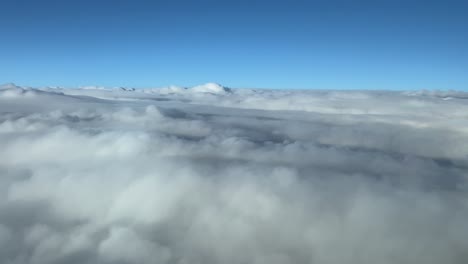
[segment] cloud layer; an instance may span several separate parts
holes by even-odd
[[[14,264],[91,263],[176,263],[180,264],[251,263],[262,264],[313,263],[322,264],[357,263],[468,263],[468,184],[468,96],[460,92],[286,91],[226,89],[214,83],[189,89],[173,87],[132,91],[128,89],[61,89],[55,88],[33,89],[7,85],[0,89],[0,257],[2,263]]]

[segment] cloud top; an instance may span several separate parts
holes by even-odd
[[[0,88],[0,258],[3,263],[65,263],[260,263],[313,263],[324,264],[347,263],[466,263],[468,259],[468,195],[467,191],[468,153],[468,109],[463,92],[311,91],[228,89],[218,85],[208,84],[191,88],[172,87],[142,90],[122,89],[66,89],[54,88],[34,89],[9,86]],[[4,96],[5,92],[17,94]]]

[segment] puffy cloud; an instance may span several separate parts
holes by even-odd
[[[33,93],[34,96],[2,96],[0,100],[0,257],[3,263],[293,263],[466,263],[468,259],[468,201],[467,190],[468,126],[465,94],[458,92],[288,91],[225,89],[220,86],[209,84],[195,89],[171,88],[141,90],[119,89],[31,89],[7,85],[0,92]]]

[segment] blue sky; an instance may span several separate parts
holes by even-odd
[[[468,89],[468,1],[377,1],[353,1],[349,0],[307,1],[222,1],[173,1],[118,1],[0,0],[0,83],[9,82],[31,86],[75,86],[90,85],[144,87],[156,87],[170,85],[190,86],[207,82],[217,82],[230,87],[275,88],[370,89]]]

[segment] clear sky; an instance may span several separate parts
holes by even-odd
[[[0,83],[11,82],[28,86],[77,86],[90,85],[144,87],[156,87],[170,85],[190,86],[207,82],[215,82],[232,87],[265,88],[411,89],[468,89],[468,1],[414,1],[410,0],[372,1],[344,0],[312,1],[244,1],[202,0],[196,1],[86,0],[0,0]]]

